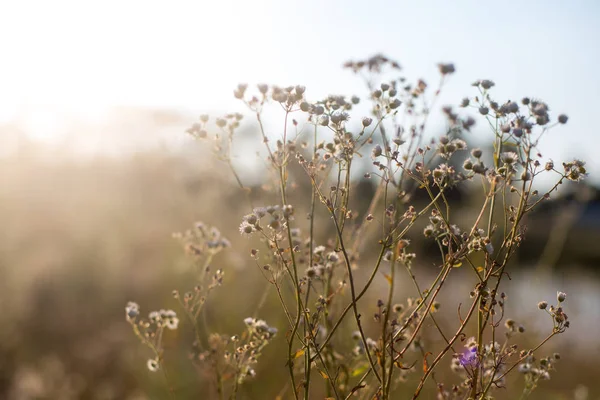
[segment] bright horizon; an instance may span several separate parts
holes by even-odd
[[[175,1],[167,3],[152,1],[119,1],[87,2],[63,0],[52,2],[24,0],[0,5],[0,50],[4,60],[0,72],[0,124],[17,121],[35,138],[49,143],[64,138],[64,127],[74,120],[92,125],[101,122],[114,107],[127,107],[177,110],[195,115],[205,111],[241,110],[231,93],[238,82],[306,85],[308,99],[318,99],[330,93],[365,95],[361,81],[340,67],[347,59],[359,59],[381,52],[400,62],[408,79],[424,78],[431,84],[436,83],[438,62],[454,62],[458,70],[444,90],[440,104],[458,104],[462,97],[475,94],[469,83],[484,77],[497,82],[493,93],[499,101],[529,96],[546,100],[554,113],[569,114],[569,124],[552,131],[543,148],[544,156],[556,161],[579,156],[588,162],[592,176],[600,171],[594,141],[600,77],[596,70],[600,62],[600,50],[596,42],[600,35],[600,5],[592,1],[571,3],[552,1],[485,3],[473,1],[372,2],[307,0],[302,2],[254,1]]]

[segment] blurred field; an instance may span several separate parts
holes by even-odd
[[[139,302],[143,313],[158,308],[178,308],[171,296],[172,289],[187,290],[190,285],[190,261],[170,234],[184,230],[200,220],[220,228],[234,247],[220,254],[215,263],[226,271],[225,283],[209,300],[206,319],[210,330],[233,335],[243,329],[242,318],[253,314],[267,285],[248,258],[249,243],[236,231],[247,205],[225,167],[211,160],[196,142],[188,141],[183,150],[148,150],[135,154],[78,158],[38,145],[29,145],[0,158],[0,220],[3,228],[0,243],[0,304],[3,322],[0,328],[0,398],[10,400],[43,399],[159,399],[167,396],[161,378],[145,369],[146,351],[137,342],[124,318],[124,306],[129,299]],[[557,289],[568,292],[567,309],[573,328],[550,343],[543,353],[560,352],[563,356],[551,381],[543,382],[532,399],[599,399],[600,341],[596,335],[600,326],[600,279],[591,262],[598,259],[598,221],[593,219],[584,236],[595,249],[579,260],[573,251],[552,269],[535,270],[535,255],[523,258],[523,264],[513,266],[512,280],[506,287],[510,317],[525,324],[532,339],[549,331],[548,322],[535,306],[539,300],[553,300]],[[167,336],[167,365],[173,370],[186,371],[175,378],[179,398],[210,399],[214,389],[205,377],[194,375],[186,356],[191,338],[190,328],[183,320],[178,331]],[[285,344],[281,335],[276,345],[269,347],[258,365],[258,379],[242,387],[241,399],[274,399],[288,378],[283,359],[277,351]],[[271,288],[259,315],[283,331],[284,321]],[[468,293],[471,282],[464,280],[464,285],[442,293],[448,303],[464,302],[453,293]],[[496,390],[498,399],[518,399],[518,376],[509,391]],[[409,282],[401,283],[398,297],[411,295]],[[425,280],[434,271],[425,265],[418,273]],[[435,377],[450,384],[458,378],[441,374]],[[455,322],[456,310],[449,310],[446,323]],[[373,297],[360,304],[367,310],[376,301]],[[468,214],[468,198],[461,212]],[[431,390],[425,398],[435,398]],[[384,289],[383,277],[377,284]]]

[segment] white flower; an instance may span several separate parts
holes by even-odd
[[[159,370],[159,365],[160,367],[158,360],[154,359],[149,359],[147,362],[147,367],[151,372],[155,372]]]

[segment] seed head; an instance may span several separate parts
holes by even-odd
[[[379,145],[377,145],[373,148],[372,153],[372,158],[376,158],[382,155],[383,151],[382,152],[382,147]]]
[[[455,69],[454,64],[450,63],[439,63],[438,66],[440,73],[443,75],[451,74],[455,72]]]
[[[481,80],[480,83],[481,87],[486,90],[491,88],[491,87],[495,86],[495,83],[493,81],[489,80]]]

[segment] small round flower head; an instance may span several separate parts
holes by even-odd
[[[478,148],[473,148],[471,152],[472,156],[476,158],[480,158],[482,155],[482,150]]]
[[[566,124],[568,120],[568,116],[564,114],[560,114],[558,117],[558,122],[562,124]]]
[[[473,169],[473,163],[471,159],[466,159],[464,163],[463,164],[463,168],[468,171],[469,171]]]
[[[487,107],[481,106],[479,109],[480,114],[485,116],[486,115],[489,113],[489,109]]]
[[[538,303],[538,308],[541,310],[545,310],[547,308],[548,304],[546,301],[542,301]]]
[[[491,87],[495,86],[495,83],[493,81],[489,80],[485,79],[487,80],[481,80],[480,83],[481,87],[486,90],[491,88]]]
[[[434,231],[434,227],[432,225],[428,225],[424,230],[423,233],[425,237],[431,237],[433,235]]]
[[[558,291],[560,292],[557,292],[557,301],[560,303],[564,302],[566,299],[566,293],[562,292]]]
[[[381,146],[379,145],[377,145],[373,148],[372,153],[372,158],[376,158],[382,155],[383,151]]]
[[[519,111],[519,107],[517,103],[512,101],[509,102],[502,106],[502,110],[508,113],[516,113]]]
[[[172,330],[176,330],[178,326],[179,322],[179,320],[176,316],[172,316],[172,317],[167,318],[165,324],[168,329]]]
[[[266,84],[258,84],[257,87],[261,94],[266,94],[268,90],[268,85]]]
[[[501,159],[504,164],[508,164],[511,165],[517,162],[518,160],[518,155],[514,152],[506,152],[501,154]]]
[[[306,112],[310,111],[311,107],[309,103],[305,101],[304,101],[300,103],[300,109],[304,112]]]
[[[523,363],[525,364],[520,364],[518,368],[518,371],[522,373],[526,373],[530,372],[531,368],[531,365],[527,363]]]
[[[253,213],[245,216],[244,219],[248,224],[253,225],[253,226],[257,224],[259,219],[258,215],[257,215]]]
[[[450,63],[439,63],[438,66],[440,73],[443,75],[451,74],[455,72],[455,68],[454,64]]]
[[[513,135],[518,138],[522,137],[523,135],[523,129],[521,128],[517,128],[513,129]]]
[[[284,217],[288,218],[292,216],[294,214],[294,210],[292,205],[284,205],[282,209]]]
[[[389,106],[391,109],[395,109],[399,107],[403,103],[398,99],[397,98],[390,102]]]
[[[126,311],[127,318],[131,319],[136,318],[139,314],[139,306],[137,303],[133,302],[128,302],[128,303],[125,309]]]
[[[249,235],[253,233],[255,229],[253,225],[252,225],[246,221],[243,221],[239,228],[240,233],[242,234]]]
[[[322,126],[328,126],[329,124],[329,117],[326,115],[322,115],[319,119],[319,124]]]
[[[150,312],[148,317],[149,319],[152,323],[156,323],[161,321],[161,316],[159,312],[157,311],[154,311]]]
[[[146,364],[148,369],[152,372],[155,372],[159,370],[159,364],[158,360],[154,359],[149,359]]]
[[[372,118],[366,117],[365,116],[362,120],[362,123],[363,127],[367,127],[371,125],[372,121]]]

